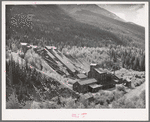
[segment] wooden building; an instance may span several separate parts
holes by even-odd
[[[91,78],[95,78],[98,82],[98,84],[107,84],[107,83],[112,81],[111,75],[105,72],[101,71],[100,70],[97,66],[98,65],[95,65],[91,64],[90,69],[90,71],[88,73],[88,77]]]
[[[90,67],[90,71],[88,73],[88,78],[95,78],[97,80],[97,84],[102,85],[101,87],[99,86],[97,86],[97,88],[94,89],[97,91],[100,89],[106,89],[110,88],[115,87],[116,82],[113,80],[113,77],[116,77],[111,75],[113,74],[111,74],[106,72],[103,72],[103,70],[99,68],[98,67],[96,64],[91,64]],[[94,87],[94,85],[92,86]],[[91,87],[90,89],[92,89]],[[95,86],[96,87],[96,84]]]
[[[30,50],[30,47],[28,43],[19,43],[21,44],[21,48],[24,54],[25,53],[26,53],[29,48]]]
[[[94,99],[91,93],[87,93],[83,95],[82,98],[89,101],[90,102],[94,101]]]
[[[89,85],[97,83],[97,80],[93,78],[89,78],[91,79],[86,79],[78,81],[73,84],[73,90],[78,92],[81,93],[85,93],[89,92]]]

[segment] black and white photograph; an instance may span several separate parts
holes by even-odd
[[[82,2],[66,2],[22,1],[5,1],[2,5],[2,79],[2,98],[3,102],[2,107],[5,113],[10,112],[10,116],[3,113],[3,117],[6,119],[16,119],[15,111],[21,119],[21,117],[27,120],[27,114],[29,114],[33,121],[32,111],[35,115],[37,119],[42,120],[41,115],[44,121],[44,113],[46,120],[50,120],[51,117],[59,121],[59,115],[62,120],[66,118],[73,120],[98,120],[106,118],[109,115],[112,121],[113,115],[115,120],[118,116],[114,115],[123,113],[119,120],[124,116],[126,121],[128,117],[131,120],[136,118],[139,120],[141,114],[141,120],[146,120],[148,117],[148,101],[149,82],[148,77],[149,73],[148,56],[148,2]],[[131,112],[139,112],[136,114],[131,116]],[[36,114],[36,110],[41,113]]]

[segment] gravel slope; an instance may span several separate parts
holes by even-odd
[[[139,96],[142,91],[145,90],[145,81],[144,83],[132,90],[125,95],[127,99],[133,98],[135,96]]]

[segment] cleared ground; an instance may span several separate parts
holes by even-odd
[[[145,91],[145,81],[144,83],[132,90],[125,95],[127,99],[130,99],[134,97],[135,96],[137,96],[138,97],[141,93],[144,89]]]

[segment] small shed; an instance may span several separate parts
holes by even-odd
[[[131,86],[131,81],[128,77],[126,80],[126,86],[130,88]]]
[[[97,92],[102,89],[102,85],[95,84],[91,84],[91,86],[90,84],[88,89],[90,90],[88,91],[94,93]]]
[[[81,93],[87,93],[89,91],[88,87],[89,85],[97,83],[97,80],[93,78],[89,78],[91,79],[86,79],[78,81],[73,84],[73,90],[78,92]]]
[[[84,99],[89,101],[90,102],[94,100],[93,95],[91,93],[87,93],[82,96]]]
[[[30,45],[27,43],[21,43],[20,42],[23,53],[26,53],[29,48],[28,46]]]

